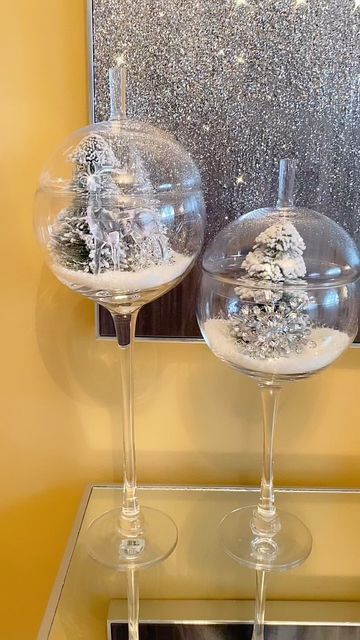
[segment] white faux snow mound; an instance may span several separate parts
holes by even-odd
[[[310,373],[328,366],[349,346],[351,340],[348,335],[340,331],[329,328],[314,328],[308,339],[316,343],[316,347],[306,347],[302,353],[280,358],[257,359],[249,357],[243,353],[240,347],[230,335],[231,322],[223,319],[211,319],[204,323],[203,331],[210,348],[222,359],[239,368],[255,372],[285,375]]]
[[[108,270],[103,273],[96,275],[82,271],[70,270],[56,263],[53,264],[53,269],[59,279],[64,283],[73,288],[81,287],[89,290],[89,293],[105,290],[110,292],[119,292],[130,293],[149,289],[156,288],[171,282],[183,275],[193,261],[194,256],[186,256],[173,252],[172,257],[172,262],[138,270],[133,272]]]

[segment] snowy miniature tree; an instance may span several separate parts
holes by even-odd
[[[306,273],[306,268],[302,255],[306,247],[304,242],[300,235],[292,223],[284,221],[271,226],[259,235],[256,239],[253,251],[249,252],[242,265],[250,277],[274,282],[291,281],[304,277]]]
[[[157,203],[151,191],[151,184],[141,167],[139,159],[132,160],[129,167],[121,167],[109,143],[99,134],[91,134],[82,140],[69,157],[73,165],[73,173],[71,187],[74,195],[71,205],[62,210],[51,230],[50,248],[56,259],[64,268],[96,274],[101,273],[109,269],[119,269],[125,271],[134,271],[161,263],[172,260],[172,253]],[[146,206],[129,208],[121,204],[124,184],[128,188],[131,178],[138,180],[143,183],[139,186],[146,194]]]
[[[257,237],[253,250],[249,252],[242,265],[247,275],[242,281],[242,285],[234,290],[242,301],[238,313],[232,317],[231,334],[247,356],[260,359],[286,357],[296,353],[301,353],[305,346],[310,346],[311,322],[307,309],[308,297],[304,291],[287,289],[292,284],[301,284],[301,279],[307,274],[303,254],[306,247],[302,238],[292,223],[284,221],[272,225]],[[281,289],[281,282],[288,287]]]

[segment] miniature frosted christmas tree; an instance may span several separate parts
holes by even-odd
[[[242,265],[247,274],[243,281],[245,286],[235,288],[235,293],[244,301],[238,314],[232,318],[231,334],[247,356],[259,359],[286,357],[294,353],[301,353],[306,346],[310,347],[311,322],[307,309],[308,295],[301,291],[282,289],[279,285],[283,283],[288,286],[292,284],[301,284],[301,280],[306,274],[306,269],[302,254],[306,248],[303,240],[293,224],[285,220],[269,227],[256,238],[253,250],[249,252]]]
[[[254,248],[247,256],[242,265],[250,277],[273,282],[286,282],[296,280],[302,278],[306,275],[306,268],[302,255],[306,247],[303,240],[292,223],[285,221],[271,226],[263,232],[256,238]]]
[[[152,193],[152,187],[141,160],[136,157],[131,158],[130,166],[121,167],[109,143],[98,134],[91,134],[83,139],[69,158],[73,165],[72,188],[75,196],[70,206],[62,210],[51,230],[51,236],[49,247],[58,263],[67,269],[96,275],[108,270],[135,271],[162,263],[171,262],[172,254],[157,202]],[[126,190],[135,181],[145,195],[146,206],[133,208],[129,204],[129,200],[123,197]],[[116,207],[106,205],[112,198]]]

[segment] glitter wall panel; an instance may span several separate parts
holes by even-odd
[[[281,157],[296,156],[299,165],[296,203],[324,212],[342,224],[359,241],[360,166],[360,0],[143,0],[92,0],[89,9],[93,38],[92,61],[94,75],[93,100],[95,120],[105,119],[108,115],[107,70],[117,55],[125,54],[129,68],[128,115],[150,121],[172,132],[194,157],[201,170],[206,197],[208,218],[207,240],[229,221],[245,212],[276,201],[278,162]],[[197,275],[193,273],[180,287],[142,311],[139,326],[140,335],[170,337],[192,337],[198,335],[194,314]],[[102,331],[106,331],[106,318],[102,317]]]

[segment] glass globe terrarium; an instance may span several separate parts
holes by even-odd
[[[191,158],[172,136],[148,124],[127,119],[125,112],[125,67],[122,63],[110,71],[111,115],[109,121],[95,124],[75,132],[59,148],[42,173],[35,203],[35,224],[37,236],[52,270],[62,283],[107,308],[113,317],[121,353],[123,401],[123,452],[124,486],[122,507],[109,512],[93,522],[88,532],[88,548],[92,557],[106,565],[120,569],[147,567],[166,557],[174,548],[177,538],[176,526],[170,518],[159,511],[140,507],[137,499],[133,415],[133,392],[132,351],[137,314],[142,305],[162,295],[181,281],[191,268],[202,246],[204,222],[204,206],[199,173]]]
[[[237,370],[255,379],[261,390],[264,423],[263,446],[263,465],[259,505],[241,508],[225,516],[220,526],[222,541],[228,554],[246,566],[262,571],[295,567],[305,560],[311,549],[311,534],[296,516],[276,510],[274,495],[272,462],[274,430],[279,393],[284,383],[310,376],[330,365],[352,343],[357,331],[358,304],[356,283],[360,270],[359,251],[349,235],[336,223],[320,213],[293,205],[295,163],[289,159],[280,162],[279,197],[276,207],[256,210],[237,219],[220,232],[205,252],[203,260],[203,273],[198,305],[198,321],[207,344],[219,358]]]

